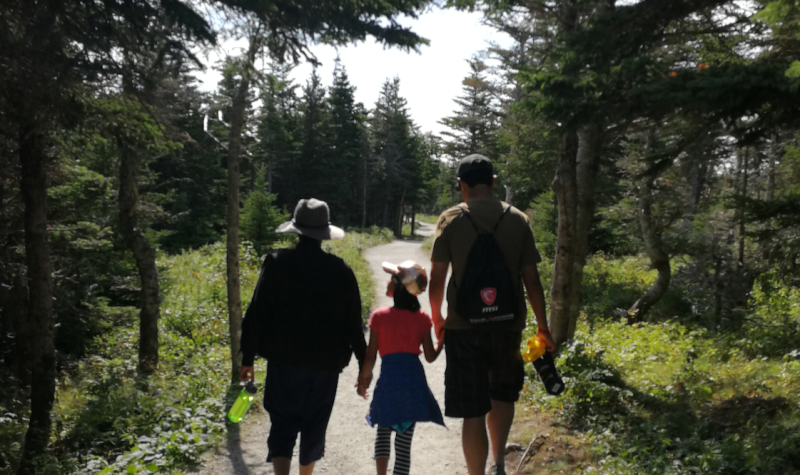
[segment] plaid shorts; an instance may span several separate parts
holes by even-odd
[[[482,417],[491,410],[491,400],[512,403],[518,401],[524,382],[524,362],[520,353],[521,332],[509,331],[445,330],[446,367],[445,378],[445,415],[449,417],[462,418]]]

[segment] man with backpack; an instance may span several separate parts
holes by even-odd
[[[525,286],[529,302],[537,319],[538,330],[550,351],[554,351],[545,312],[544,294],[537,268],[541,259],[526,215],[516,208],[495,198],[493,192],[496,179],[491,161],[485,156],[474,154],[461,159],[457,172],[463,203],[443,212],[438,221],[432,253],[432,268],[429,288],[433,322],[438,340],[444,339],[446,354],[445,393],[445,416],[463,418],[462,445],[470,475],[484,475],[491,439],[493,475],[505,475],[504,452],[514,415],[514,405],[524,384],[524,364],[520,351],[522,332],[526,324]],[[452,263],[452,276],[447,287],[447,319],[442,314],[446,276]]]

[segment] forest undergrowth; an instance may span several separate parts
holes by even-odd
[[[41,459],[36,473],[44,475],[77,474],[120,474],[175,473],[199,463],[201,454],[225,432],[225,411],[239,391],[229,387],[229,346],[224,242],[172,256],[163,256],[158,260],[163,288],[159,370],[145,382],[137,374],[138,321],[135,309],[113,309],[108,316],[115,321],[111,331],[95,339],[90,355],[59,374],[54,415],[53,456]],[[325,249],[343,258],[355,271],[361,291],[364,318],[368,317],[374,298],[370,269],[362,254],[366,248],[391,241],[391,231],[374,228],[359,232],[349,232],[343,240],[325,243]],[[0,474],[9,475],[19,454],[27,421],[12,408],[0,408]],[[258,277],[261,259],[249,244],[241,248],[241,279],[243,302],[246,308]]]
[[[588,264],[584,280],[584,309],[574,341],[561,350],[557,363],[568,387],[559,399],[547,395],[531,367],[523,404],[534,405],[579,436],[591,453],[590,462],[582,462],[581,473],[634,474],[762,474],[787,475],[800,473],[800,291],[767,273],[758,279],[742,321],[724,328],[711,328],[706,315],[692,313],[688,290],[675,286],[645,322],[630,323],[611,316],[614,308],[627,306],[655,280],[655,271],[648,271],[645,260],[633,257],[612,260],[596,255]],[[550,264],[540,265],[547,289]]]

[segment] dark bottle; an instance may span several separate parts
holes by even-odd
[[[532,363],[540,377],[548,393],[552,395],[557,396],[561,394],[565,388],[564,382],[556,369],[552,353],[546,351],[543,355]]]

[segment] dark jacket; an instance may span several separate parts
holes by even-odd
[[[304,368],[340,371],[348,365],[353,352],[361,366],[365,355],[366,344],[362,327],[360,295],[356,278],[351,268],[341,259],[325,252],[317,246],[301,241],[295,249],[283,250],[266,257],[252,300],[243,320],[241,343],[244,366],[252,366],[256,355]]]

